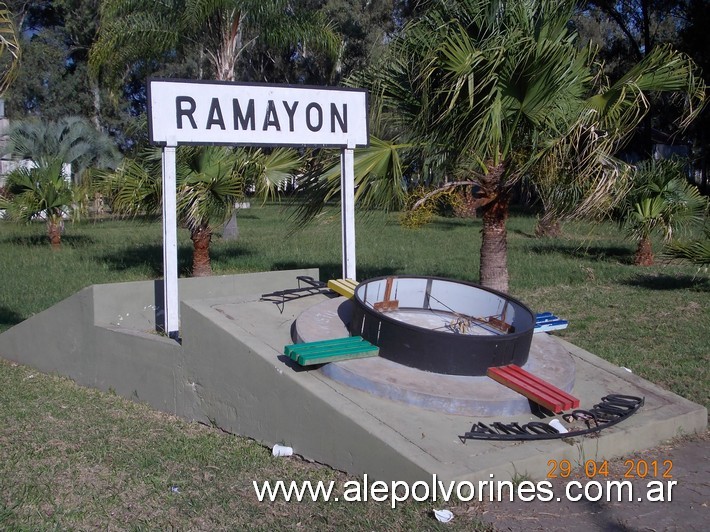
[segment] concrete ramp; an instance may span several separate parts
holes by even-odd
[[[32,366],[46,373],[54,373],[65,376],[84,386],[113,391],[120,395],[147,403],[160,410],[191,419],[204,419],[195,411],[196,399],[192,387],[184,385],[189,381],[183,370],[186,353],[181,344],[157,332],[156,325],[162,323],[163,281],[140,281],[90,286],[0,334],[0,357]],[[318,269],[179,279],[181,305],[187,300],[215,297],[240,297],[244,294],[261,293],[273,290],[272,286],[290,286],[295,284],[297,275],[318,276]]]
[[[434,473],[440,480],[505,480],[521,474],[544,479],[550,459],[567,459],[575,463],[618,456],[646,448],[678,435],[704,430],[708,419],[705,408],[666,391],[564,341],[554,339],[570,353],[577,367],[573,394],[582,400],[581,408],[589,408],[604,395],[615,392],[646,397],[646,404],[637,414],[594,438],[525,442],[460,441],[458,437],[469,429],[474,421],[531,421],[532,415],[481,417],[440,413],[382,398],[331,379],[317,369],[301,369],[282,354],[285,345],[292,343],[293,321],[305,310],[328,299],[325,294],[312,295],[281,304],[260,300],[261,294],[297,286],[296,275],[318,276],[317,269],[180,280],[182,344],[155,333],[155,322],[161,318],[155,304],[160,283],[146,282],[92,286],[0,335],[0,357],[73,378],[79,384],[114,392],[188,419],[212,423],[228,431],[254,438],[264,444],[285,443],[303,456],[355,474],[368,473],[373,479],[431,482]]]

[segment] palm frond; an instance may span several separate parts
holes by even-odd
[[[112,209],[117,215],[136,216],[140,215],[159,216],[162,211],[162,188],[161,169],[159,164],[144,157],[142,160],[134,159],[125,159],[114,172],[103,174],[101,189],[111,203]]]
[[[184,147],[177,150],[177,208],[180,220],[191,230],[223,223],[231,215],[235,202],[244,196],[244,184],[243,177],[239,172],[239,160],[234,151],[226,147],[214,146],[198,147]]]
[[[400,208],[406,200],[406,184],[404,178],[404,167],[399,153],[411,147],[408,145],[397,144],[371,136],[369,147],[356,149],[354,157],[355,191],[355,199],[358,206],[365,209],[378,208],[386,210]],[[296,209],[294,216],[299,225],[304,225],[320,213],[328,201],[338,198],[341,190],[341,173],[340,162],[330,158],[306,175],[301,186],[301,199],[305,197],[305,201],[301,202]]]
[[[30,159],[39,166],[51,166],[57,160],[72,166],[73,170],[80,174],[90,167],[115,167],[120,159],[120,154],[111,140],[104,134],[96,130],[86,119],[74,116],[69,116],[56,121],[49,122],[36,119],[21,120],[13,123],[10,128],[4,153],[19,158]]]
[[[710,266],[710,236],[703,240],[696,240],[685,242],[673,242],[666,245],[663,252],[663,256],[668,259],[684,260],[700,266]]]
[[[685,103],[685,113],[679,120],[679,127],[684,128],[701,112],[705,104],[706,94],[705,84],[697,72],[697,68],[689,57],[676,51],[669,46],[658,46],[616,82],[588,99],[587,106],[599,113],[602,128],[613,131],[620,136],[626,136],[637,126],[649,110],[648,95],[653,92],[661,92],[674,93],[683,98]]]
[[[0,2],[0,57],[3,61],[3,66],[0,72],[0,95],[4,94],[8,87],[14,80],[17,75],[21,53],[18,37],[11,12],[8,8],[5,2]],[[10,56],[8,60],[6,54]]]
[[[684,174],[685,160],[649,160],[639,163],[635,171],[631,189],[625,200],[625,211],[622,215],[625,226],[634,237],[647,237],[655,230],[661,231],[665,240],[669,243],[676,234],[681,234],[702,223],[709,205],[708,199],[700,194],[697,188],[688,182]]]
[[[89,57],[89,66],[91,74],[96,78],[102,71],[111,79],[119,79],[125,74],[127,66],[139,60],[144,61],[159,57],[165,53],[175,49],[184,30],[177,22],[183,9],[183,2],[176,0],[169,0],[148,4],[135,0],[109,0],[102,3],[101,14],[102,23],[97,40],[92,46]]]
[[[281,189],[286,189],[288,185],[296,176],[301,170],[303,166],[303,160],[299,154],[294,149],[278,148],[265,155],[261,155],[258,160],[259,175],[255,176],[256,188],[257,195],[263,198],[264,201],[276,199]]]

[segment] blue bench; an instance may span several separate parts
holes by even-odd
[[[536,315],[536,324],[534,329],[534,333],[546,332],[568,328],[569,321],[562,319],[550,312],[544,312]]]

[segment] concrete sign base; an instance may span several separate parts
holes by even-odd
[[[162,282],[137,282],[91,286],[0,335],[0,357],[72,378],[81,385],[108,390],[191,420],[216,423],[222,429],[253,438],[269,446],[279,442],[292,447],[295,453],[356,475],[366,473],[375,480],[430,481],[435,473],[440,480],[508,480],[523,474],[534,480],[546,477],[548,461],[566,459],[575,465],[589,459],[607,459],[651,447],[676,436],[706,430],[707,409],[669,392],[558,338],[553,339],[569,352],[577,367],[573,394],[581,399],[581,408],[589,408],[608,392],[646,397],[645,406],[634,416],[594,438],[519,443],[471,441],[463,445],[457,436],[469,430],[473,421],[531,421],[531,414],[485,418],[436,412],[373,395],[327,377],[323,372],[296,367],[283,354],[284,346],[291,343],[293,321],[305,310],[328,299],[322,294],[289,301],[283,307],[260,299],[261,294],[296,286],[296,275],[319,276],[315,269],[180,280],[181,344],[154,333]]]

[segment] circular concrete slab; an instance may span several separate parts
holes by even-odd
[[[326,364],[319,370],[333,380],[380,397],[448,414],[486,416],[504,416],[530,413],[530,403],[525,397],[487,377],[473,377],[437,374],[412,368],[378,357]],[[345,298],[339,297],[318,304],[303,312],[296,320],[293,331],[294,341],[303,342],[349,337],[347,327],[351,314],[351,301]],[[567,392],[571,392],[574,385],[575,375],[575,364],[570,353],[546,333],[534,334],[528,361],[522,368]]]

